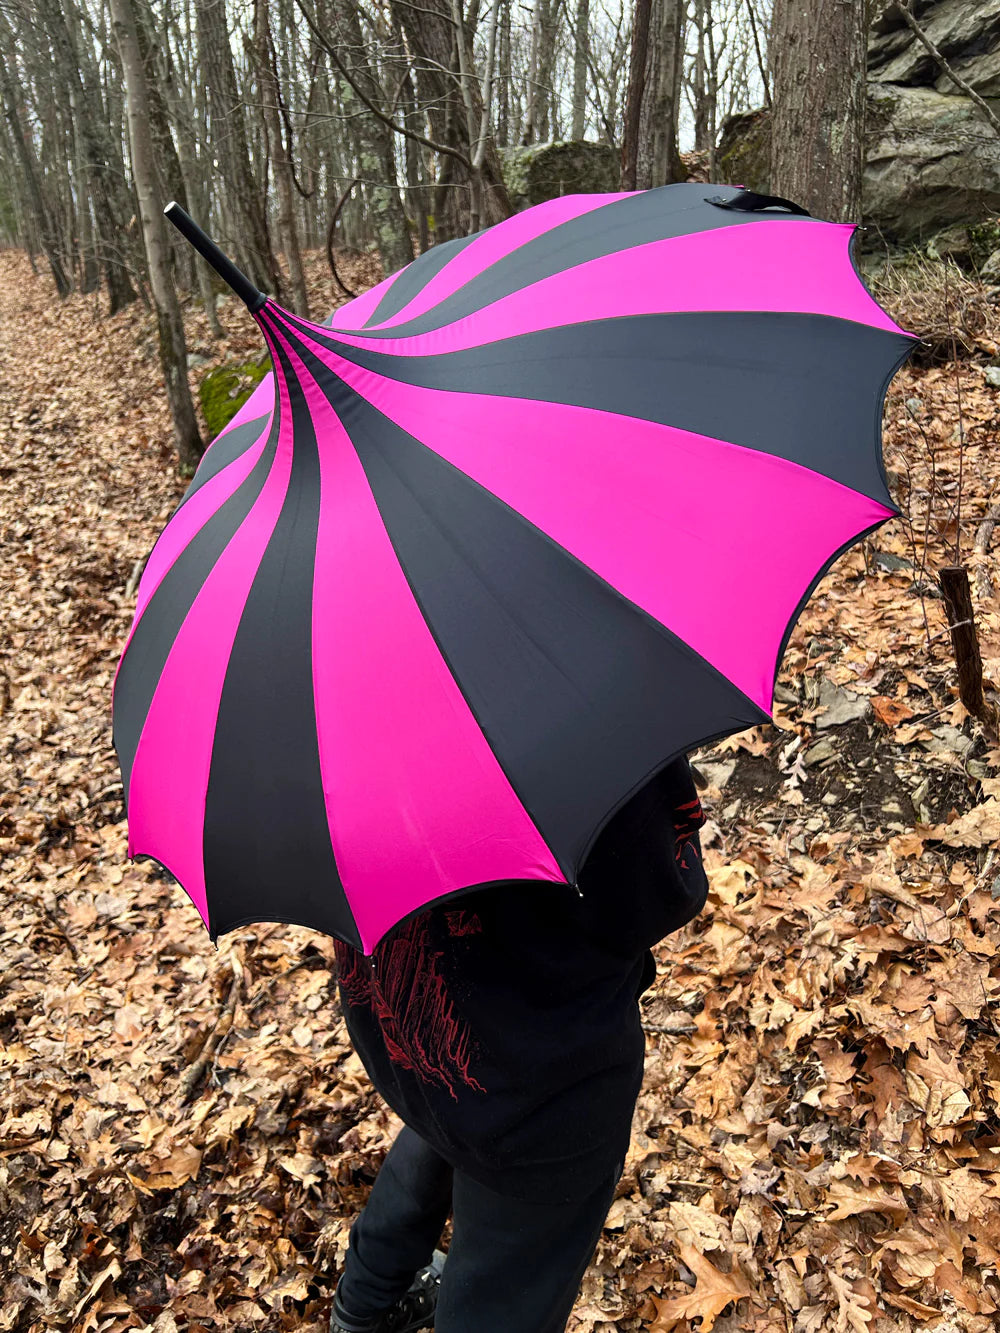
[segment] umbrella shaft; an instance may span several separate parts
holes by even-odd
[[[245,303],[253,315],[266,303],[266,296],[258,290],[245,274],[231,261],[179,204],[172,200],[164,209],[164,214]]]

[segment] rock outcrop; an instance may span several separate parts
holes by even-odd
[[[931,241],[936,234],[959,223],[972,228],[1000,214],[1000,137],[980,108],[957,87],[897,13],[878,19],[873,27],[868,58],[867,157],[863,199],[864,216],[888,241],[909,244]],[[918,0],[913,9],[919,24],[953,69],[1000,115],[1000,0]],[[770,134],[766,110],[735,116],[724,126],[717,155],[718,178],[768,192]]]
[[[558,141],[501,150],[504,177],[511,203],[517,211],[563,194],[612,192],[620,189],[620,167],[618,155],[609,145],[585,141]]]
[[[868,94],[867,160],[863,194],[864,214],[891,238],[902,241],[922,240],[957,222],[976,223],[1000,210],[1000,138],[969,97],[943,93],[932,87],[912,87],[882,82],[871,82]]]
[[[1000,0],[918,0],[914,7],[914,15],[926,35],[960,77],[985,99],[1000,98]],[[884,82],[914,87],[927,87],[950,96],[958,91],[954,83],[919,41],[898,13],[893,11],[873,23],[868,55],[868,77]]]
[[[895,10],[875,22],[869,46],[868,156],[864,191],[865,214],[893,239],[904,241],[922,240],[957,222],[976,224],[1000,211],[1000,136],[970,96],[966,96]],[[995,109],[1000,108],[1000,0],[923,0],[913,8],[919,25],[956,74]]]

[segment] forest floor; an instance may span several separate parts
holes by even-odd
[[[998,496],[1000,398],[983,371],[999,358],[994,327],[962,363],[903,370],[888,398],[886,460],[904,516],[840,559],[809,602],[783,661],[775,723],[701,752],[711,896],[701,917],[659,947],[659,977],[643,1003],[649,1054],[628,1163],[569,1330],[882,1333],[925,1329],[986,1333],[1000,1322],[1000,749],[962,709],[935,571],[952,560],[957,531],[967,557],[976,527]],[[323,1330],[348,1232],[398,1124],[369,1086],[339,1017],[332,941],[302,928],[267,924],[229,933],[214,950],[187,895],[150,863],[128,864],[121,790],[110,730],[110,686],[134,608],[128,580],[181,496],[149,313],[137,306],[107,320],[96,296],[62,301],[20,254],[0,253],[0,544],[3,554],[0,655],[0,852],[4,898],[0,957],[0,1331]],[[228,338],[214,343],[197,308],[187,311],[194,381],[219,361],[257,351],[255,328],[233,299],[220,308]],[[986,580],[1000,584],[1000,561],[981,559],[976,606],[987,676],[1000,685],[1000,607]],[[363,287],[379,276],[372,259],[343,259],[345,277]],[[314,310],[330,308],[329,281],[311,259]]]

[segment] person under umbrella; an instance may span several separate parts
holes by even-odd
[[[793,624],[818,580],[840,552],[896,514],[880,458],[880,410],[888,384],[914,343],[867,294],[850,261],[851,229],[815,221],[791,204],[727,187],[680,185],[629,195],[566,196],[430,252],[337,312],[335,327],[294,317],[257,292],[174,204],[166,211],[247,302],[270,348],[275,373],[212,446],[149,559],[114,689],[114,732],[128,804],[130,854],[154,855],[178,877],[216,937],[249,921],[294,920],[334,937],[347,1028],[376,1087],[405,1121],[352,1235],[331,1318],[334,1333],[437,1329],[437,1333],[555,1333],[564,1327],[623,1167],[644,1052],[636,1000],[655,975],[649,947],[697,914],[707,896],[697,832],[703,819],[685,756],[699,745],[769,719],[776,671]],[[450,1206],[454,1233],[444,1270],[433,1252]]]
[[[646,1046],[637,1002],[657,973],[650,947],[698,915],[708,895],[697,833],[704,818],[686,758],[667,766],[614,816],[598,839],[579,876],[579,890],[529,884],[500,885],[436,906],[406,922],[367,958],[337,941],[340,988],[348,1031],[376,1089],[405,1122],[380,1169],[367,1205],[354,1225],[331,1319],[331,1333],[384,1333],[435,1327],[438,1333],[557,1333],[564,1329],[623,1172]],[[450,1211],[454,1235],[443,1271],[431,1257]]]

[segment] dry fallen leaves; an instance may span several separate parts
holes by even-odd
[[[694,1247],[682,1244],[679,1249],[681,1259],[696,1277],[695,1287],[687,1294],[665,1300],[652,1299],[658,1313],[650,1327],[650,1333],[670,1333],[683,1320],[701,1318],[700,1328],[708,1333],[713,1329],[718,1315],[731,1303],[751,1294],[751,1287],[738,1267],[729,1273],[722,1272]]]

